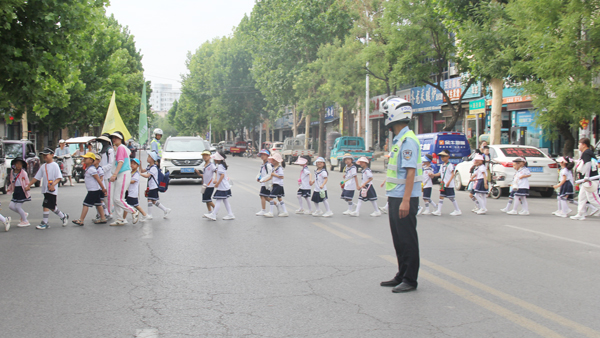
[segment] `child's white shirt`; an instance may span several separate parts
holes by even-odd
[[[267,162],[262,165],[259,172],[260,176],[260,180],[261,180],[267,177],[272,173],[273,169],[272,165],[271,164]],[[265,182],[261,182],[261,186],[265,186]]]
[[[92,165],[86,169],[84,177],[84,180],[87,191],[96,191],[101,190],[101,188],[99,184],[93,176],[98,174],[96,167]]]
[[[515,178],[517,181],[517,185],[518,189],[528,189],[530,188],[529,183],[529,178],[520,178],[524,175],[529,175],[531,174],[528,168],[526,167],[521,167],[515,174]]]
[[[277,184],[283,186],[283,178],[279,178],[274,176],[272,178],[273,184]],[[280,166],[274,170],[274,173],[279,176],[284,176],[284,172],[282,167]]]
[[[323,184],[325,180],[328,176],[328,171],[327,173],[326,169],[322,169],[321,171],[315,170],[315,186],[314,190],[315,192],[319,192],[322,190],[327,192],[327,188],[325,184],[322,189],[320,188]]]
[[[301,172],[300,177],[301,182],[300,187],[300,189],[306,190],[310,190],[311,189],[310,182],[310,169],[306,166],[304,166]]]
[[[156,165],[153,165],[147,169],[147,172],[151,175],[148,179],[148,188],[151,190],[158,189],[158,169]]]
[[[560,181],[562,181],[562,176],[566,177],[566,180],[571,182],[572,185],[574,185],[574,179],[572,171],[566,168],[562,168],[560,172]]]
[[[55,162],[50,163],[46,163],[42,165],[35,175],[35,179],[43,183],[41,185],[41,190],[42,194],[47,193],[58,195],[58,184],[54,186],[54,191],[48,191],[48,180],[54,182],[54,180],[63,178],[59,165]]]
[[[208,187],[214,187],[216,182],[216,180],[214,177],[215,170],[216,168],[214,163],[210,162],[209,163],[208,165],[204,167],[203,172],[203,183]]]
[[[444,181],[445,187],[450,188],[454,188],[455,186],[454,180],[452,179],[451,178],[454,171],[454,167],[452,163],[448,162],[446,165],[444,162],[440,168],[440,179]]]
[[[134,198],[138,198],[139,194],[139,183],[141,176],[138,170],[136,172],[132,174],[131,181],[131,182],[128,189],[128,196]]]
[[[486,177],[487,171],[486,166],[482,164],[478,167],[477,167],[475,172],[473,173],[476,175],[476,179],[479,180],[479,179],[483,179]]]
[[[362,176],[362,184],[363,184],[368,180],[371,178],[373,178],[373,174],[370,168],[366,167],[368,168],[363,169]],[[371,182],[368,184],[372,184],[372,180]]]
[[[354,178],[357,174],[357,170],[356,166],[352,165],[354,166],[348,167],[345,170],[344,180],[345,182],[344,190],[356,190],[356,183]]]
[[[225,175],[224,176],[216,190],[221,191],[225,191],[230,190],[231,187],[229,181],[227,173],[227,170],[223,164],[219,164],[217,168],[217,174],[216,181],[215,183],[219,181],[221,175]]]
[[[426,167],[423,167],[423,176],[422,174],[423,180],[423,188],[432,188],[433,185],[431,177],[429,175],[430,173],[433,174],[433,168],[430,166]]]

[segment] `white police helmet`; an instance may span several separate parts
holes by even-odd
[[[395,96],[390,96],[383,100],[380,104],[380,111],[384,114],[386,126],[395,122],[409,122],[412,117],[412,107],[411,103],[405,100]]]
[[[163,133],[162,129],[158,128],[155,128],[153,132],[154,136],[159,135],[163,135]]]

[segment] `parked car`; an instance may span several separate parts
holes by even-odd
[[[312,164],[312,157],[314,156],[314,152],[311,148],[312,141],[309,138],[309,149],[305,148],[306,134],[301,134],[293,138],[289,138],[285,139],[283,148],[281,152],[284,160],[291,164],[299,158],[297,157],[306,156],[309,158],[308,162]]]
[[[492,172],[495,183],[502,190],[503,194],[507,194],[511,185],[515,171],[513,168],[513,160],[518,157],[525,158],[528,163],[528,168],[532,175],[529,179],[530,190],[537,191],[544,197],[551,197],[554,192],[553,185],[558,184],[558,171],[559,165],[551,158],[545,154],[538,148],[530,146],[510,145],[490,145],[490,156],[492,163]],[[473,164],[472,159],[474,155],[473,153],[467,160],[461,163],[456,166],[455,185],[457,189],[462,190],[467,186],[470,176],[469,171]]]
[[[209,148],[210,152],[214,154],[217,150],[219,144],[217,143],[212,143]]]
[[[333,146],[331,150],[329,161],[330,161],[330,169],[333,171],[336,165],[341,173],[343,171],[345,166],[342,160],[344,154],[349,153],[353,156],[354,161],[363,156],[367,158],[370,163],[373,157],[373,152],[365,150],[365,143],[363,137],[356,137],[344,136],[336,139]]]
[[[244,156],[242,155],[246,152],[248,144],[244,141],[237,141],[234,146],[230,147],[230,154],[233,156]]]
[[[161,161],[161,169],[164,171],[169,169],[171,178],[185,178],[198,179],[202,181],[202,177],[196,174],[195,169],[202,170],[202,166],[203,162],[201,153],[205,150],[204,140],[199,137],[169,137],[166,141],[163,150],[163,155]]]
[[[7,175],[0,178],[4,183],[1,189],[2,193],[6,193],[9,183],[9,175],[13,160],[18,157],[22,157],[27,163],[27,170],[29,179],[33,178],[39,169],[40,167],[40,160],[36,153],[34,144],[28,140],[3,140],[4,156],[4,166],[5,170],[1,171]],[[36,182],[35,186],[39,188],[40,182]]]
[[[235,146],[235,142],[231,140],[226,140],[228,141],[221,141],[220,144],[222,145],[222,149],[219,151],[221,151],[225,154],[229,154],[232,146]]]
[[[421,150],[422,156],[428,154],[432,155],[433,159],[431,165],[435,173],[438,173],[441,162],[436,155],[445,149],[450,155],[450,159],[449,161],[455,165],[463,161],[463,159],[471,154],[471,147],[465,134],[457,132],[437,132],[417,135],[421,145]]]

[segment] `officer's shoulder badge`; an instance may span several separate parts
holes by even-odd
[[[404,150],[402,154],[403,158],[406,160],[408,160],[412,158],[412,150]]]

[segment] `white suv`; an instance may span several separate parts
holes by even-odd
[[[169,137],[166,141],[163,150],[163,155],[161,161],[161,168],[163,171],[168,170],[170,171],[170,178],[182,178],[203,179],[194,172],[197,168],[200,172],[203,166],[203,162],[201,153],[205,150],[205,144],[203,139],[199,137]]]

